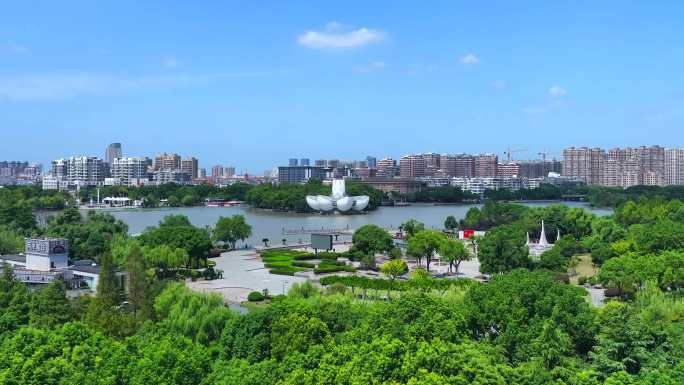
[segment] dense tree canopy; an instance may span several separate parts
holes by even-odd
[[[518,225],[501,225],[487,232],[485,236],[478,242],[478,257],[480,261],[480,272],[491,274],[504,273],[520,267],[527,267],[530,263],[528,247],[526,245],[526,234],[523,228]]]

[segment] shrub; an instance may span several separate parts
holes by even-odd
[[[274,268],[269,270],[269,273],[273,274],[284,275],[288,275],[293,276],[296,272],[304,270],[303,268],[294,267],[288,266],[290,267],[280,267]]]
[[[310,260],[315,259],[317,258],[315,254],[311,253],[307,253],[299,252],[303,254],[295,255],[294,258],[296,260]]]
[[[291,265],[296,267],[309,268],[315,268],[315,264],[310,262],[300,261],[293,261]]]
[[[343,283],[339,282],[336,282],[331,285],[327,288],[327,292],[330,294],[343,294],[347,291],[346,287]]]
[[[315,269],[314,268],[314,273],[317,274],[331,273],[343,271],[348,272],[355,272],[356,270],[353,266],[347,265],[322,265]]]
[[[248,301],[253,302],[263,301],[265,298],[263,294],[257,291],[253,291],[248,294]]]
[[[581,276],[579,277],[578,278],[578,284],[581,285],[585,285],[587,283],[588,279],[589,278],[585,276]]]

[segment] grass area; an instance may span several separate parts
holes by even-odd
[[[311,270],[313,269],[316,274],[344,271],[351,272],[356,271],[353,267],[337,261],[339,254],[329,252],[321,253],[317,256],[312,253],[294,250],[283,249],[281,250],[270,250],[260,253],[265,266],[271,274],[288,275],[293,275],[297,272]],[[314,263],[306,262],[308,260],[316,259],[321,258],[321,262],[317,268]]]
[[[576,269],[577,274],[570,277],[570,282],[573,284],[577,284],[578,280],[580,276],[592,277],[599,273],[599,268],[595,269],[592,263],[591,255],[587,254],[579,255],[580,262]]]

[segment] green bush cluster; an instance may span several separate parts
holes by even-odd
[[[248,294],[248,301],[253,302],[257,302],[262,301],[266,298],[264,296],[261,292],[255,291],[253,291]]]

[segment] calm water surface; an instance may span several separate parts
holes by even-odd
[[[351,215],[327,214],[329,215],[284,213],[255,209],[245,206],[224,208],[194,207],[154,209],[127,209],[108,211],[113,215],[127,223],[131,234],[141,233],[147,227],[157,225],[164,216],[172,214],[185,214],[196,227],[214,226],[220,216],[243,214],[253,229],[253,236],[246,242],[252,245],[259,245],[264,237],[276,243],[284,238],[291,242],[303,241],[308,243],[309,235],[283,236],[283,228],[292,229],[349,228],[353,229],[365,224],[374,224],[387,228],[395,228],[409,219],[415,219],[424,223],[431,228],[442,228],[445,219],[449,214],[461,220],[470,208],[482,206],[473,204],[461,205],[437,206],[429,204],[415,204],[407,207],[381,207],[374,211],[365,214]],[[609,215],[612,211],[608,209],[594,209],[582,202],[563,202],[570,207],[582,207],[598,215]],[[531,207],[543,207],[552,203],[523,203]]]

